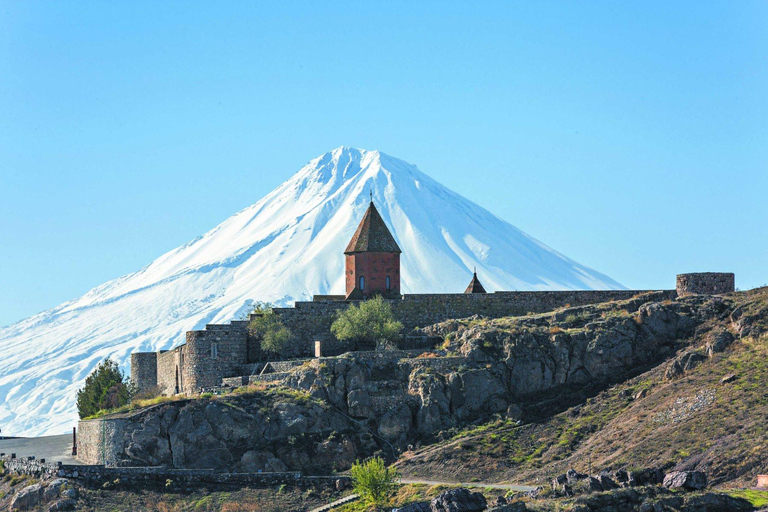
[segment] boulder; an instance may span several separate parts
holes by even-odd
[[[615,489],[619,487],[617,484],[609,475],[602,473],[597,478],[603,490],[608,490]]]
[[[552,489],[557,489],[561,488],[564,484],[568,482],[567,476],[566,474],[562,474],[557,476],[553,478],[552,483]]]
[[[521,421],[523,417],[523,411],[518,405],[513,403],[507,407],[506,414],[507,418],[513,421]]]
[[[55,502],[51,504],[47,510],[51,512],[65,511],[76,510],[77,502],[73,499],[63,499]]]
[[[719,512],[723,511],[734,512],[745,512],[753,509],[751,503],[744,499],[734,497],[724,494],[707,493],[699,496],[692,496],[686,499],[684,507],[681,508],[682,512]]]
[[[566,471],[566,479],[569,484],[573,484],[580,480],[588,478],[588,475],[580,473],[571,468]]]
[[[378,435],[390,441],[397,440],[401,438],[404,440],[406,435],[412,426],[412,414],[411,410],[406,404],[402,403],[397,407],[389,411],[381,418],[378,429]]]
[[[45,489],[43,493],[43,500],[47,502],[52,501],[56,499],[60,496],[62,487],[69,482],[65,479],[59,478],[50,482]]]
[[[726,383],[730,383],[736,380],[737,379],[737,375],[733,373],[727,375],[722,378],[721,378],[720,382],[724,384]]]
[[[10,510],[29,510],[35,508],[41,500],[44,492],[44,489],[42,485],[38,483],[22,489],[15,495],[10,504]]]
[[[443,492],[430,502],[431,512],[480,512],[485,510],[487,506],[486,498],[479,492],[472,492],[465,488],[457,488]]]
[[[700,471],[678,471],[666,474],[663,481],[663,486],[672,489],[700,490],[707,487],[707,479],[706,474]]]
[[[734,336],[728,331],[724,329],[720,329],[715,331],[714,331],[707,336],[708,340],[706,346],[708,356],[712,357],[717,353],[723,352],[734,340]]]
[[[414,502],[406,505],[402,507],[393,509],[392,512],[431,512],[430,502]]]
[[[524,502],[517,502],[509,503],[505,505],[495,507],[488,510],[488,512],[527,512],[527,508]]]
[[[590,476],[588,478],[588,490],[591,492],[600,492],[604,490],[605,490],[601,484],[600,480],[597,478]]]

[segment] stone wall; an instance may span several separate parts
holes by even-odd
[[[118,478],[122,485],[155,484],[165,487],[169,479],[176,485],[202,483],[247,486],[271,487],[285,484],[306,487],[319,487],[332,486],[337,489],[350,487],[351,479],[345,476],[305,476],[300,472],[225,473],[215,472],[211,470],[173,469],[162,467],[107,467],[103,465],[69,465],[58,463],[47,463],[29,458],[13,459],[9,457],[0,457],[9,472],[19,475],[27,475],[42,479],[65,478],[80,480],[89,485],[101,486],[105,482],[113,482]]]
[[[208,324],[205,330],[187,332],[185,345],[157,355],[157,383],[164,394],[195,393],[221,385],[223,379],[247,374],[251,363],[266,360],[266,355],[260,349],[258,340],[248,334],[247,321],[235,321],[225,325]],[[567,306],[578,306],[616,300],[624,300],[648,291],[627,290],[593,291],[591,290],[498,292],[486,294],[422,294],[404,295],[399,299],[387,299],[395,315],[403,324],[406,332],[453,318],[464,318],[477,314],[493,318],[544,312]],[[313,356],[315,340],[321,340],[323,356],[332,356],[359,349],[353,343],[336,340],[330,331],[331,325],[339,313],[355,302],[337,300],[332,296],[330,300],[300,301],[291,308],[273,308],[274,312],[291,331],[294,337],[292,349],[285,357],[297,358]],[[669,298],[675,297],[675,290],[668,290]],[[215,359],[211,348],[215,343]],[[419,345],[412,339],[412,346]]]
[[[186,350],[185,344],[168,351],[162,351],[157,353],[157,385],[159,390],[162,394],[171,395],[182,392],[183,388],[183,373],[181,370],[184,360],[184,354]]]
[[[396,316],[403,324],[406,332],[418,327],[423,327],[452,318],[465,318],[477,314],[493,318],[545,312],[567,306],[577,306],[617,300],[624,300],[649,291],[627,290],[593,291],[586,290],[565,291],[500,292],[485,294],[421,294],[405,295],[400,299],[387,300]],[[314,340],[323,340],[323,355],[337,355],[355,348],[349,344],[339,342],[332,337],[330,327],[337,314],[347,308],[351,302],[330,300],[328,301],[296,302],[294,308],[274,308],[274,312],[279,315],[282,321],[291,331],[296,339],[296,351],[292,357],[312,355]],[[669,290],[670,299],[674,297],[675,291]]]
[[[200,389],[219,386],[224,378],[240,374],[242,366],[248,363],[248,334],[245,322],[233,322],[227,325],[208,325],[204,331],[190,331],[186,333],[187,349],[186,359],[183,371],[185,384],[184,393],[197,393]]]
[[[709,294],[713,295],[730,293],[735,291],[735,275],[732,273],[720,273],[709,272],[705,273],[695,273],[681,274],[677,275],[676,284],[676,289],[678,296],[682,297],[695,294]]]
[[[98,464],[109,465],[118,460],[117,454],[122,453],[124,449],[123,443],[124,431],[127,420],[115,417],[106,419],[82,420],[78,422],[77,441],[77,459],[84,464]]]
[[[138,352],[131,354],[131,380],[136,388],[139,392],[150,390],[157,386],[157,352]]]

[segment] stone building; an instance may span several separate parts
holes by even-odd
[[[352,344],[336,340],[329,330],[338,313],[357,301],[377,295],[384,296],[406,332],[452,318],[463,318],[478,314],[491,318],[546,312],[557,308],[628,299],[636,295],[655,290],[627,290],[507,291],[487,293],[475,272],[464,293],[442,294],[400,294],[400,249],[372,201],[345,251],[346,295],[317,295],[310,301],[298,301],[291,307],[272,309],[293,335],[290,358],[310,357],[315,351],[316,342],[321,342],[323,356],[337,355],[357,348]],[[202,330],[187,332],[185,343],[170,350],[146,353],[133,353],[131,359],[131,378],[139,390],[155,390],[165,394],[192,394],[221,385],[223,379],[252,375],[261,369],[267,356],[260,348],[260,340],[249,334],[247,321],[234,321],[227,324],[209,324]],[[676,290],[665,290],[672,299],[677,295],[728,293],[734,291],[733,273],[678,274]]]
[[[346,300],[358,300],[380,295],[389,298],[397,298],[400,294],[400,257],[401,251],[371,199],[370,204],[364,216],[345,251],[345,264]]]

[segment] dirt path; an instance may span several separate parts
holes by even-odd
[[[435,485],[458,486],[470,488],[487,488],[519,491],[526,492],[537,489],[535,486],[530,486],[498,483],[476,482],[450,482],[419,479],[404,478],[400,480],[404,484],[416,484]]]

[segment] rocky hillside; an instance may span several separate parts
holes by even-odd
[[[768,291],[764,289],[722,297],[695,296],[671,301],[664,293],[645,294],[626,301],[563,309],[552,313],[491,320],[479,317],[440,323],[416,333],[438,348],[415,355],[397,351],[370,352],[309,361],[270,386],[252,389],[246,393],[171,403],[131,415],[131,425],[126,431],[123,457],[129,463],[186,467],[236,468],[240,471],[292,469],[316,474],[346,469],[356,459],[377,451],[390,459],[400,458],[400,466],[405,475],[463,480],[543,482],[573,466],[591,474],[597,470],[655,466],[704,469],[715,483],[751,478],[757,470],[766,470],[765,456],[768,439],[761,423],[768,413],[767,372]]]
[[[299,468],[308,474],[327,473],[336,469],[347,469],[356,459],[369,455],[378,449],[369,432],[356,430],[351,422],[339,412],[302,392],[277,387],[267,388],[262,386],[246,389],[220,397],[167,402],[142,411],[112,417],[127,419],[119,447],[122,452],[119,463],[123,465],[164,466],[179,468],[213,468],[236,472],[254,473],[259,471],[278,472]]]
[[[697,297],[643,305],[635,314],[615,304],[602,313],[613,327],[591,341],[602,340],[620,362],[623,354],[633,354],[636,346],[625,340],[642,331],[652,340],[646,348],[663,356],[660,364],[650,364],[638,376],[611,374],[611,366],[596,366],[619,382],[606,388],[565,386],[538,393],[542,382],[563,381],[562,375],[571,373],[574,343],[566,344],[570,350],[557,352],[558,340],[579,338],[595,328],[597,309],[581,320],[572,317],[569,328],[554,325],[566,312],[553,314],[548,338],[545,325],[537,326],[538,319],[511,319],[486,322],[482,327],[465,327],[454,336],[464,349],[518,331],[513,344],[504,344],[504,358],[511,347],[528,339],[529,355],[515,360],[532,370],[524,384],[529,398],[520,401],[522,423],[502,417],[456,433],[444,441],[403,455],[398,465],[405,475],[464,480],[470,479],[548,483],[550,478],[571,468],[594,474],[601,470],[658,467],[664,469],[701,470],[707,473],[712,484],[753,486],[756,474],[768,472],[768,354],[768,288],[764,288],[720,298]],[[539,369],[534,362],[541,360],[549,362]],[[678,339],[669,338],[674,330]]]

